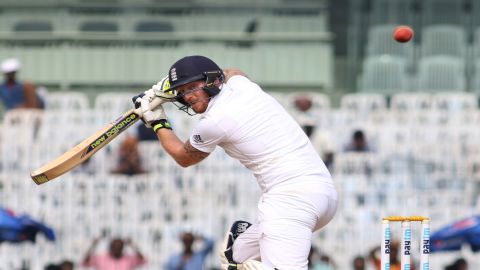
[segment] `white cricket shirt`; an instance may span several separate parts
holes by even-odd
[[[207,109],[201,116],[190,138],[191,145],[201,151],[209,153],[213,151],[218,144],[230,156],[236,159],[253,172],[263,192],[267,192],[271,187],[281,184],[294,184],[304,178],[309,179],[317,175],[320,181],[331,183],[331,175],[308,138],[296,122],[275,99],[263,91],[259,86],[243,76],[236,75],[230,78],[227,83],[223,85],[220,93],[211,99]]]

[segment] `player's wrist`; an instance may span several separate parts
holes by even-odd
[[[163,129],[163,128],[167,129],[172,130],[172,128],[170,122],[166,119],[159,119],[161,120],[156,120],[151,123],[151,126],[154,132],[156,133],[159,129]]]

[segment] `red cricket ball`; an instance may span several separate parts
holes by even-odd
[[[413,38],[414,34],[414,32],[412,28],[408,26],[404,25],[402,25],[397,27],[396,27],[393,32],[393,38],[398,42],[404,43],[409,41]]]

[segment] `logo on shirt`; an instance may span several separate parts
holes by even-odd
[[[193,135],[193,141],[196,143],[204,143],[200,135]]]

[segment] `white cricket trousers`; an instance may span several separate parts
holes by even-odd
[[[311,246],[313,232],[325,226],[333,217],[337,208],[338,197],[334,185],[329,182],[311,181],[312,179],[297,179],[296,184],[282,185],[274,188],[263,194],[258,203],[259,214],[258,220],[235,240],[233,247],[233,260],[240,263],[250,259],[261,260],[265,266],[282,270],[307,270],[308,256]]]

